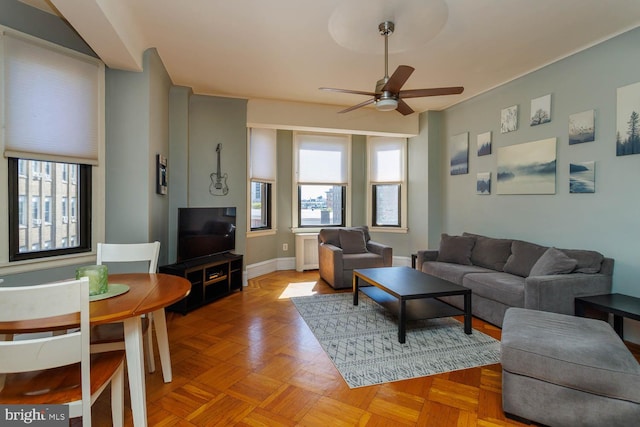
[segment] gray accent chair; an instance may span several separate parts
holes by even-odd
[[[532,421],[550,426],[627,426],[636,425],[640,419],[640,366],[631,353],[609,324],[600,320],[575,317],[562,314],[518,308],[508,308],[504,318],[501,343],[502,386],[503,409],[508,417]]]
[[[318,235],[319,276],[335,289],[351,288],[353,269],[364,268],[387,267],[392,266],[392,247],[371,241],[367,225],[359,227],[341,227],[321,229]]]

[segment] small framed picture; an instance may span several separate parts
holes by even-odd
[[[594,109],[569,115],[569,145],[595,141],[595,114]]]
[[[595,193],[595,161],[588,161],[586,162],[580,162],[570,163],[570,180],[569,184],[570,188],[570,193]]]
[[[551,122],[551,94],[549,94],[544,96],[531,100],[531,109],[530,126],[535,126]]]
[[[487,195],[491,194],[491,172],[483,172],[481,173],[477,173],[477,195]]]
[[[501,110],[501,133],[506,133],[516,131],[518,127],[518,105],[514,105]]]
[[[492,146],[491,131],[490,131],[477,135],[477,155],[479,156],[490,155],[492,152]]]

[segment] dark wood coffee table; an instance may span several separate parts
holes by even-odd
[[[467,288],[408,267],[382,267],[380,268],[355,269],[353,273],[353,304],[358,306],[358,291],[361,291],[385,308],[398,316],[398,339],[399,343],[405,343],[407,319],[426,319],[464,315],[464,330],[466,334],[472,334],[471,290]],[[437,297],[459,295],[464,296],[464,310],[459,309],[437,299]],[[361,281],[371,286],[360,287]]]

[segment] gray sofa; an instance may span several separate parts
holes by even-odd
[[[392,248],[371,240],[367,226],[343,228],[342,227],[321,229],[318,235],[319,276],[335,289],[350,288],[352,284],[352,277],[353,269],[361,268],[390,267],[392,263]]]
[[[439,250],[424,250],[417,253],[416,268],[428,274],[439,277],[472,289],[472,314],[501,328],[506,309],[516,307],[574,315],[574,297],[611,293],[614,260],[595,251],[551,248],[524,241],[509,239],[500,239],[468,233],[458,236],[442,235]],[[460,297],[443,297],[441,299],[459,308],[464,306]]]

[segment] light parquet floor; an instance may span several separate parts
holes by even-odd
[[[350,390],[287,296],[310,288],[317,293],[336,292],[319,278],[317,271],[299,273],[294,271],[279,271],[250,280],[244,290],[183,316],[172,312],[167,315],[174,381],[164,384],[158,359],[156,373],[146,375],[148,420],[150,426],[365,426],[369,427],[398,426],[460,427],[520,426],[524,425],[505,418],[501,408],[501,369],[499,364]],[[109,395],[108,391],[94,404],[92,421],[94,426],[111,426]],[[499,339],[500,329],[474,318],[473,328]],[[133,425],[127,392],[125,403],[125,426]]]

